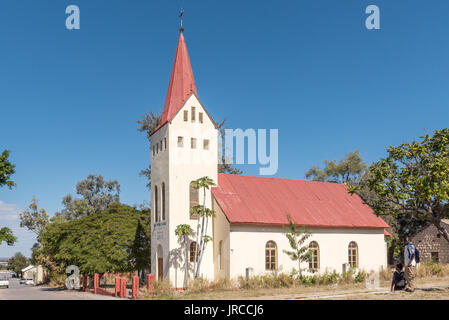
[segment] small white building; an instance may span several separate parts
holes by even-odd
[[[31,265],[21,270],[23,275],[23,278],[28,279],[32,279],[35,286],[43,283],[47,281],[48,277],[48,271],[41,265],[35,266]]]
[[[313,234],[307,242],[314,254],[313,261],[307,266],[320,272],[325,270],[341,272],[344,264],[369,271],[387,266],[387,251],[384,230],[389,226],[355,195],[349,195],[345,186],[340,184],[285,179],[224,174],[218,174],[218,131],[212,119],[199,99],[182,30],[181,31],[161,122],[151,137],[151,208],[153,225],[151,234],[152,252],[152,271],[158,279],[169,280],[176,287],[182,287],[184,276],[184,250],[175,234],[175,227],[181,224],[188,224],[196,231],[197,219],[190,215],[190,207],[203,203],[203,193],[191,187],[191,182],[203,176],[211,177],[218,186],[206,191],[206,206],[215,210],[216,216],[206,233],[214,239],[206,248],[201,268],[201,275],[209,279],[232,278],[245,274],[247,268],[252,268],[255,275],[270,272],[288,272],[298,265],[282,251],[291,249],[284,232],[288,213],[296,224],[309,226]],[[192,264],[194,250],[190,250],[189,264]],[[190,249],[195,248],[194,236],[190,241]]]

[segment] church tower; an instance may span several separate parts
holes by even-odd
[[[196,233],[198,218],[190,216],[190,208],[195,205],[203,203],[203,191],[191,188],[191,182],[207,175],[217,184],[217,154],[217,130],[213,121],[200,101],[198,95],[183,33],[181,28],[178,44],[160,125],[156,129],[150,138],[151,148],[151,212],[152,216],[151,251],[151,272],[156,275],[156,279],[169,280],[175,288],[183,287],[185,259],[185,247],[179,242],[179,238],[175,234],[176,227],[181,224],[189,224]],[[213,252],[213,243],[207,243],[199,275],[210,279],[214,279]],[[206,207],[212,208],[211,191],[206,189]],[[189,247],[195,248],[196,235],[190,237]],[[189,269],[193,269],[193,256],[189,253]],[[212,236],[212,221],[209,220],[208,235]],[[193,278],[193,270],[189,276]]]

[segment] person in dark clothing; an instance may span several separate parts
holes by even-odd
[[[404,271],[403,270],[403,266],[400,262],[396,265],[396,269],[393,275],[391,287],[391,291],[393,292],[397,290],[404,290],[405,286],[406,286],[405,275]]]

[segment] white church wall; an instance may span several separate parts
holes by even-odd
[[[230,262],[229,258],[230,246],[230,226],[229,222],[219,206],[216,200],[214,198],[213,203],[213,208],[216,213],[214,220],[213,228],[214,262],[214,269],[215,279],[229,278],[230,270]],[[222,247],[220,253],[220,241]]]
[[[168,270],[168,262],[169,240],[167,236],[168,230],[169,217],[168,213],[170,209],[170,205],[168,199],[170,199],[170,188],[168,176],[169,160],[169,147],[165,148],[164,142],[164,138],[167,138],[167,144],[168,142],[168,136],[169,126],[165,125],[151,136],[150,155],[151,153],[151,216],[152,225],[151,236],[151,272],[157,276],[158,276],[158,267],[157,260],[158,258],[157,249],[160,245],[162,252],[164,275],[166,275]],[[165,220],[162,220],[162,201],[161,197],[162,187],[162,183],[165,183],[166,203]],[[161,217],[161,221],[157,222],[155,216],[156,212],[155,189],[156,185],[158,188],[158,205]],[[153,155],[153,146],[158,146],[159,150]],[[163,145],[162,152],[160,149],[161,142]]]
[[[180,251],[181,247],[175,234],[176,226],[180,224],[189,224],[196,233],[197,220],[190,218],[189,207],[189,188],[190,182],[204,176],[211,177],[217,184],[217,129],[196,97],[192,94],[170,123],[169,130],[168,148],[170,149],[168,171],[164,173],[169,178],[169,194],[174,195],[169,198],[170,217],[166,236],[169,240],[169,250],[172,254]],[[169,279],[176,288],[182,287],[184,276],[184,247],[181,253],[176,264],[172,257],[169,264]],[[214,276],[213,255],[213,243],[207,243],[200,271],[201,276],[212,280]],[[206,190],[206,204],[207,208],[212,208],[211,191]],[[210,218],[207,235],[212,236],[213,222]],[[191,122],[191,115],[192,107],[195,107],[195,122]],[[203,139],[209,140],[208,150],[203,149]],[[191,138],[196,138],[196,149],[191,149]],[[178,147],[178,137],[183,137],[183,147]],[[203,204],[203,192],[201,189],[199,193],[200,204]],[[184,110],[188,110],[188,121],[184,121]],[[199,112],[203,112],[203,123],[199,123]],[[196,237],[192,235],[191,240],[195,241]],[[194,264],[189,262],[190,266]]]
[[[358,245],[359,263],[359,268],[366,271],[377,270],[382,266],[386,268],[386,248],[383,229],[354,229],[312,228],[313,235],[306,241],[308,245],[311,241],[315,241],[319,244],[320,252],[320,272],[324,272],[326,268],[330,271],[342,272],[342,265],[348,262],[348,246],[351,241],[355,241]],[[285,231],[282,227],[268,226],[231,225],[230,240],[230,279],[245,275],[246,268],[251,267],[254,271],[254,275],[269,273],[265,269],[265,246],[268,241],[274,241],[277,246],[278,272],[290,272],[293,268],[297,269],[297,261],[292,261],[282,250],[290,250],[290,246],[285,235]],[[308,268],[308,263],[303,263],[301,268]]]

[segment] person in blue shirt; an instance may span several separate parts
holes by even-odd
[[[406,287],[405,291],[409,292],[413,292],[415,288],[414,286],[415,270],[416,263],[415,260],[415,247],[408,236],[406,236],[405,239],[404,260],[405,272],[406,283]]]

